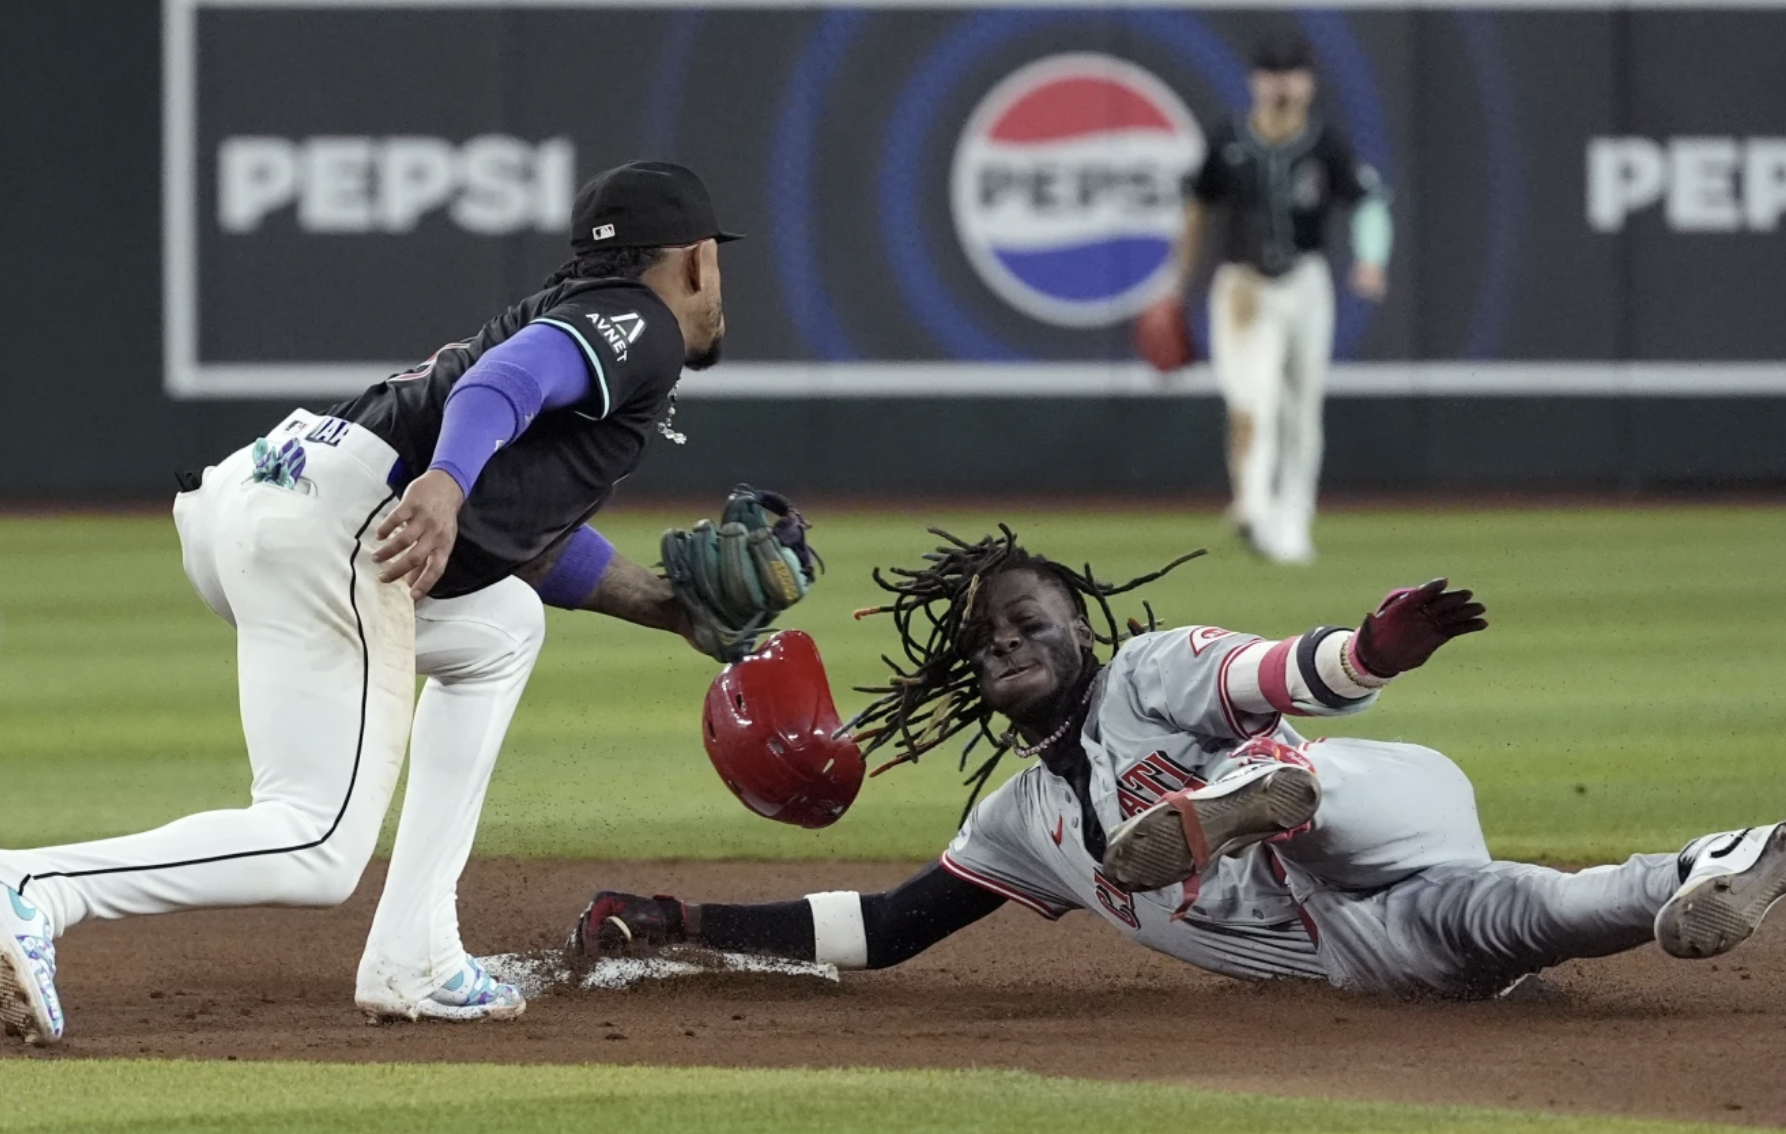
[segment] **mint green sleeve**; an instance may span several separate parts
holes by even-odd
[[[1368,193],[1352,210],[1351,223],[1351,239],[1354,258],[1357,262],[1380,267],[1387,265],[1393,245],[1394,235],[1392,219],[1386,195],[1378,188]]]

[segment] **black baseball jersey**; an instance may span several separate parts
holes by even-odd
[[[503,447],[487,462],[461,512],[457,540],[445,572],[429,594],[438,598],[456,597],[490,586],[541,555],[553,542],[583,523],[607,501],[617,483],[636,468],[647,444],[667,412],[684,360],[685,345],[672,313],[649,288],[635,280],[568,280],[526,298],[486,324],[471,341],[449,343],[422,365],[391,377],[328,413],[366,427],[392,445],[401,460],[396,486],[424,472],[432,462],[445,404],[453,386],[484,352],[535,321],[550,324],[574,337],[590,368],[589,394],[579,405],[541,412],[512,444]]]
[[[1203,167],[1185,178],[1185,194],[1207,206],[1226,205],[1218,249],[1221,262],[1250,264],[1269,277],[1289,272],[1300,255],[1323,249],[1327,216],[1335,200],[1355,204],[1378,187],[1377,172],[1357,162],[1348,145],[1334,131],[1312,115],[1301,134],[1277,145],[1260,140],[1244,116],[1236,116],[1212,131]]]

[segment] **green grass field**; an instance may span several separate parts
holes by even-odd
[[[1477,781],[1485,824],[1498,854],[1584,862],[1675,846],[1694,833],[1786,815],[1786,779],[1778,775],[1786,720],[1786,609],[1775,596],[1786,535],[1780,512],[1760,509],[1354,513],[1322,521],[1323,562],[1311,570],[1267,569],[1238,551],[1209,518],[1161,509],[1067,514],[821,515],[814,535],[832,570],[790,621],[816,635],[847,713],[864,699],[842,687],[876,680],[891,631],[885,619],[851,620],[849,610],[876,602],[869,567],[911,561],[929,546],[925,519],[976,535],[1002,515],[1035,547],[1124,578],[1207,541],[1215,550],[1147,591],[1168,622],[1213,622],[1273,635],[1360,617],[1389,586],[1447,573],[1487,599],[1493,629],[1455,645],[1390,691],[1375,711],[1331,725],[1331,732],[1417,740],[1453,755]],[[0,520],[0,740],[14,796],[48,805],[10,808],[1,839],[22,846],[130,831],[198,809],[243,804],[249,779],[234,708],[232,633],[189,592],[169,521],[136,519]],[[868,783],[857,806],[832,830],[812,833],[763,821],[744,811],[714,776],[698,741],[698,706],[713,667],[676,640],[590,615],[552,613],[549,642],[499,767],[479,843],[479,853],[617,857],[926,858],[951,837],[963,795],[952,758],[941,754]],[[654,559],[655,533],[679,516],[631,511],[607,525],[624,553]]]
[[[1213,516],[1161,509],[1090,512],[820,515],[814,535],[832,570],[790,621],[819,639],[846,714],[863,699],[842,687],[877,679],[890,631],[884,620],[851,621],[849,610],[876,602],[869,567],[911,561],[930,546],[925,521],[975,536],[1005,518],[1036,548],[1124,579],[1204,542],[1215,552],[1146,591],[1167,622],[1210,622],[1272,635],[1357,619],[1391,586],[1447,574],[1485,597],[1494,626],[1396,685],[1379,708],[1330,731],[1422,741],[1454,756],[1475,779],[1491,844],[1500,855],[1583,862],[1675,847],[1695,833],[1786,816],[1786,777],[1780,776],[1786,612],[1776,595],[1786,532],[1778,510],[1718,509],[1348,513],[1322,520],[1322,562],[1312,570],[1273,570],[1254,563],[1221,534]],[[600,1123],[634,1127],[731,1131],[1010,1130],[1168,1121],[1211,1130],[1686,1130],[1602,1119],[1261,1098],[992,1073],[666,1071],[646,1069],[4,1062],[0,1130],[551,1130]],[[202,808],[245,804],[249,778],[234,709],[232,634],[190,594],[166,519],[0,519],[0,746],[9,792],[0,843],[18,846],[129,832]],[[585,615],[552,614],[549,643],[498,770],[479,843],[479,853],[606,857],[923,859],[951,838],[963,795],[952,759],[939,756],[869,783],[856,807],[832,830],[808,833],[757,819],[730,798],[698,744],[698,705],[713,667],[675,640]],[[651,562],[659,529],[686,516],[629,511],[605,525],[623,552]]]
[[[0,1083],[9,1087],[9,1106],[0,1113],[0,1131],[95,1134],[170,1130],[278,1134],[423,1131],[433,1134],[578,1130],[723,1131],[732,1134],[851,1134],[859,1132],[1027,1134],[1041,1130],[1178,1129],[1243,1133],[1286,1131],[1583,1134],[1682,1134],[1719,1128],[1686,1124],[1225,1094],[1161,1085],[1077,1081],[994,1071],[917,1072],[685,1069],[622,1067],[535,1067],[127,1062],[0,1065]]]

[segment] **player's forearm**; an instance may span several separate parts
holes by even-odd
[[[546,604],[563,609],[592,611],[651,628],[682,633],[687,622],[669,582],[623,556],[598,531],[585,525],[551,548],[546,554],[517,572],[517,576],[532,585]]]
[[[1355,262],[1377,268],[1387,267],[1392,249],[1394,236],[1392,219],[1387,200],[1380,194],[1372,193],[1359,202],[1353,210],[1350,224],[1352,249]]]
[[[799,901],[742,905],[722,904],[684,905],[688,936],[715,949],[763,953],[798,960],[818,961],[846,969],[878,969],[900,964],[997,909],[1005,899],[959,880],[934,864],[892,890],[868,895],[847,891],[813,894]]]
[[[1299,716],[1339,716],[1366,709],[1389,679],[1374,676],[1357,664],[1353,650],[1355,631],[1324,626],[1282,641],[1255,641],[1233,651],[1222,678],[1228,699],[1241,711],[1254,714],[1282,713]]]
[[[599,585],[580,608],[650,628],[677,633],[686,633],[687,620],[669,581],[640,565],[616,553]]]
[[[1187,289],[1196,269],[1201,253],[1206,217],[1204,207],[1193,198],[1185,202],[1182,229],[1174,250],[1174,288],[1181,294]]]

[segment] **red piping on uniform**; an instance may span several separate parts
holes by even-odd
[[[944,869],[962,880],[1020,904],[1049,920],[1058,920],[1061,914],[1051,910],[1029,897],[982,875],[978,874],[959,864],[945,851],[939,860]]]
[[[1280,713],[1297,713],[1296,706],[1288,688],[1287,665],[1298,638],[1280,640],[1266,652],[1259,666],[1258,677],[1260,688],[1267,702]]]

